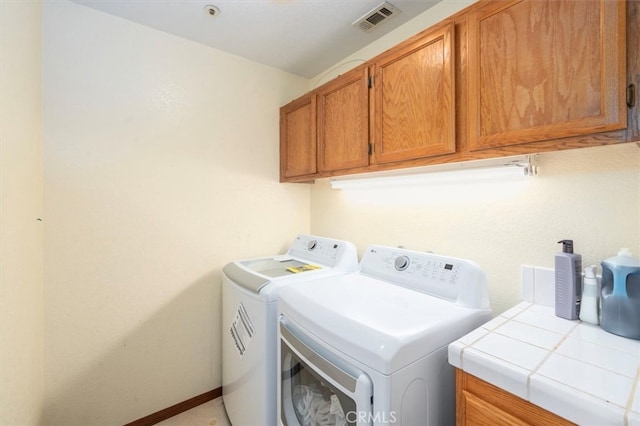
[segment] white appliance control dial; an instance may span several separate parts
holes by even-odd
[[[408,256],[402,255],[403,256],[398,256],[395,260],[394,265],[395,263],[395,269],[399,271],[403,271],[407,269],[411,262]]]
[[[298,234],[285,255],[298,261],[326,267],[346,267],[351,271],[354,269],[352,263],[354,256],[357,257],[357,252],[354,245],[345,241],[326,238],[302,234]]]
[[[361,273],[379,279],[384,280],[392,284],[453,301],[462,306],[471,307],[489,307],[488,293],[484,271],[476,264],[469,260],[398,248],[372,245],[364,253],[360,265]]]

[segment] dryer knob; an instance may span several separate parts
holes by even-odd
[[[317,244],[317,241],[315,240],[313,240],[308,243],[308,250],[310,250],[310,251],[316,248]]]
[[[400,256],[395,259],[395,267],[398,271],[402,271],[408,268],[409,264],[410,264],[410,260],[407,256],[403,255],[404,256]]]

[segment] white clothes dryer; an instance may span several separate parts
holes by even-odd
[[[279,291],[287,286],[296,285],[331,276],[353,272],[357,269],[358,264],[356,247],[349,242],[301,234],[296,237],[285,255],[249,259],[230,262],[223,269],[222,306],[222,397],[228,417],[234,426],[268,426],[277,424],[277,299]]]
[[[383,246],[370,246],[363,255],[359,272],[315,281],[304,286],[284,288],[279,297],[279,385],[278,413],[280,424],[289,426],[308,425],[453,425],[455,421],[455,384],[454,371],[447,361],[448,344],[492,318],[484,272],[476,263],[467,260]]]

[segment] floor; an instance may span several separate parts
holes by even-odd
[[[228,419],[223,405],[222,398],[217,398],[206,403],[200,405],[190,410],[156,424],[162,426],[231,426],[231,425]]]

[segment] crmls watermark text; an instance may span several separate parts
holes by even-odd
[[[350,411],[346,413],[345,418],[349,423],[357,423],[359,422],[364,423],[389,424],[394,424],[396,421],[396,411],[384,412],[377,412],[373,413],[365,411]]]

